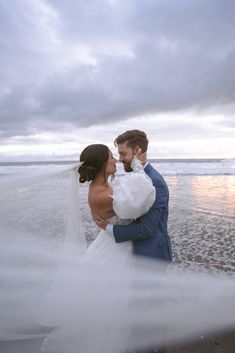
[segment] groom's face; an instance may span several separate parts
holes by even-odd
[[[123,143],[118,145],[119,161],[123,163],[125,171],[128,172],[132,171],[132,168],[130,167],[132,159],[133,159],[134,155],[135,154],[133,149],[132,148],[127,146],[127,143]]]

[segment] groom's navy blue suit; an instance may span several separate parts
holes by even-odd
[[[168,215],[169,191],[166,183],[162,176],[149,164],[145,167],[145,171],[151,179],[156,189],[156,198],[154,203],[150,210],[144,215],[139,218],[128,225],[114,225],[113,230],[114,236],[117,243],[125,241],[132,240],[135,254],[149,257],[168,261],[172,260],[171,244],[168,235],[167,227]]]

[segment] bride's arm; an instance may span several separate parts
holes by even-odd
[[[150,177],[145,173],[144,168],[140,161],[136,158],[133,158],[131,165],[134,173],[129,173],[123,176],[116,176],[113,181],[112,185],[113,189],[113,207],[114,211],[120,218],[125,219],[136,219],[143,215],[147,213],[154,203],[156,196],[156,190]]]
[[[153,205],[149,211],[144,215],[138,218],[135,222],[128,225],[115,225],[113,228],[113,232],[116,242],[121,242],[131,240],[141,240],[150,238],[154,237],[156,230],[159,226],[159,224],[162,220],[162,215],[168,212],[168,200],[169,196],[167,188],[161,180],[155,180],[154,185],[157,191],[157,197]]]
[[[162,216],[168,209],[168,192],[165,185],[159,180],[155,180],[154,185],[157,190],[157,198],[154,203],[150,210],[144,215],[140,217],[134,222],[128,225],[117,225],[111,226],[112,228],[111,232],[114,236],[117,243],[131,240],[141,240],[153,238],[157,228],[159,227],[159,224],[162,220]],[[103,219],[98,216],[95,219],[96,223],[100,228],[108,230],[107,227],[107,222]]]

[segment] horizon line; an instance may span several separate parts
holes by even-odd
[[[52,163],[74,163],[79,162],[78,159],[54,159],[48,160],[50,159],[45,160],[41,159],[43,160],[14,160],[8,161],[4,160],[0,160],[0,165],[4,165],[19,164],[23,163],[27,164],[34,163],[32,164],[43,163],[47,164]],[[212,161],[231,160],[235,160],[235,157],[231,158],[226,157],[228,158],[215,157],[211,158],[210,157],[206,158],[190,158],[186,157],[180,158],[158,158],[152,157],[147,159],[149,162],[166,161]]]

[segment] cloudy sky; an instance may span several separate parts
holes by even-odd
[[[101,142],[107,144],[114,150],[113,141],[116,136],[127,129],[141,129],[147,132],[150,140],[149,156],[161,158],[230,158],[235,157],[235,2],[231,0],[47,0],[0,0],[0,160],[25,159],[75,158],[86,144]]]

